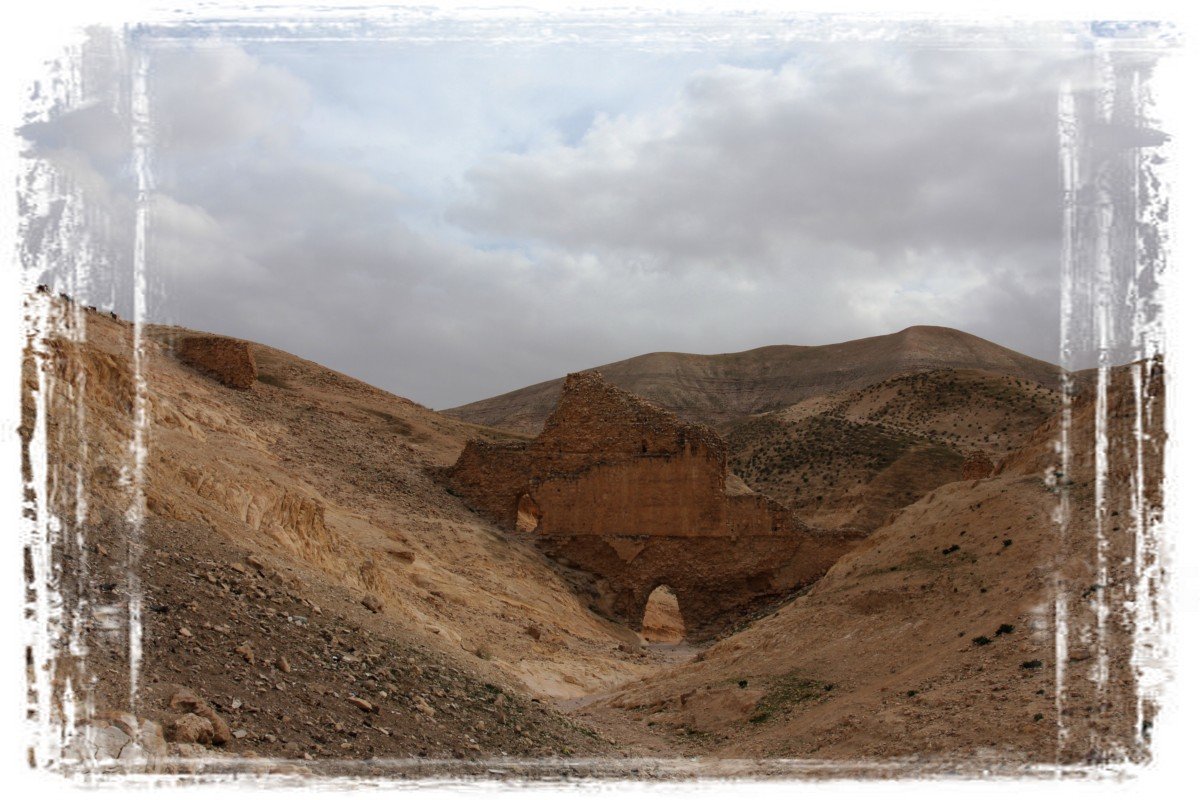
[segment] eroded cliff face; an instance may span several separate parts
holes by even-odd
[[[728,474],[726,444],[710,427],[683,421],[670,412],[611,385],[594,372],[568,375],[559,402],[541,434],[529,444],[469,443],[447,477],[450,487],[476,510],[509,530],[528,533],[548,557],[594,575],[595,604],[601,611],[635,626],[640,625],[648,597],[663,584],[674,589],[690,639],[714,634],[768,602],[814,582],[850,545],[849,538],[812,531],[797,521],[784,506],[751,491]]]

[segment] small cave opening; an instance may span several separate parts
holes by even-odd
[[[535,531],[540,523],[542,513],[540,508],[529,494],[525,493],[519,498],[517,506],[516,523],[517,530],[528,533]]]
[[[646,604],[641,629],[642,638],[649,642],[674,645],[682,642],[686,633],[685,625],[674,590],[666,585],[658,585],[650,595]]]

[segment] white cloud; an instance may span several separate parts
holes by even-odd
[[[212,42],[168,47],[156,52],[151,63],[150,89],[156,150],[191,150],[243,144],[256,138],[286,135],[291,122],[306,110],[310,101],[308,87],[286,71],[263,63],[232,43]]]
[[[1061,59],[948,53],[902,59],[793,61],[777,70],[722,67],[697,75],[674,106],[652,114],[599,120],[577,146],[495,156],[467,172],[475,195],[452,208],[451,219],[488,235],[529,236],[565,248],[595,248],[618,252],[640,250],[657,256],[664,267],[684,268],[697,261],[722,261],[752,270],[780,256],[799,258],[813,242],[842,243],[888,255],[913,247],[948,246],[999,251],[1034,241],[1050,243],[1058,233],[1054,102]]]

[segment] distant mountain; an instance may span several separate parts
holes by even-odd
[[[975,369],[1017,378],[1046,386],[1058,386],[1060,368],[959,330],[933,326],[914,326],[895,333],[822,346],[773,345],[738,353],[708,355],[663,352],[648,354],[595,368],[609,381],[681,415],[719,426],[753,414],[782,409],[810,398],[867,387],[900,374],[949,369]],[[536,434],[554,406],[563,382],[559,378],[444,411],[448,416],[522,434]]]

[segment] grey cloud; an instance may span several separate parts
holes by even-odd
[[[308,108],[322,99],[291,74],[227,45],[169,51],[153,71],[157,194],[152,202],[149,246],[152,318],[269,343],[436,407],[455,405],[579,369],[653,350],[730,351],[775,343],[820,344],[928,323],[958,326],[1040,357],[1054,357],[1058,215],[1053,131],[1054,87],[1064,65],[1042,56],[915,53],[830,48],[777,70],[723,67],[696,75],[674,105],[633,115],[599,116],[573,146],[547,145],[461,164],[473,190],[446,217],[463,227],[424,225],[431,212],[415,206],[399,169],[347,164],[305,142]],[[61,117],[34,132],[59,165],[93,187],[93,201],[126,218],[133,199],[120,171],[101,158],[114,140]],[[129,246],[126,229],[118,226],[113,252]],[[435,122],[453,130],[458,116]]]
[[[233,44],[214,42],[167,47],[153,53],[149,84],[155,130],[155,148],[161,150],[192,150],[242,144],[257,137],[270,137],[287,131],[285,124],[303,112],[311,101],[307,87],[285,70],[264,64]]]
[[[128,122],[110,108],[96,102],[60,114],[52,121],[40,121],[29,123],[18,130],[19,134],[33,143],[42,152],[66,149],[84,153],[98,162],[108,163],[129,157],[131,143]]]
[[[1016,240],[1052,242],[1058,233],[1055,113],[1057,83],[1067,66],[1058,58],[1015,59],[1011,54],[920,53],[910,58],[844,66],[838,59],[791,62],[775,72],[722,67],[694,79],[675,106],[653,118],[623,118],[599,122],[577,147],[497,157],[468,172],[475,196],[450,210],[453,221],[488,234],[524,235],[569,248],[646,249],[667,259],[727,257],[754,260],[782,247],[801,247],[809,240],[842,242],[888,254],[911,247],[945,245],[1002,250]]]

